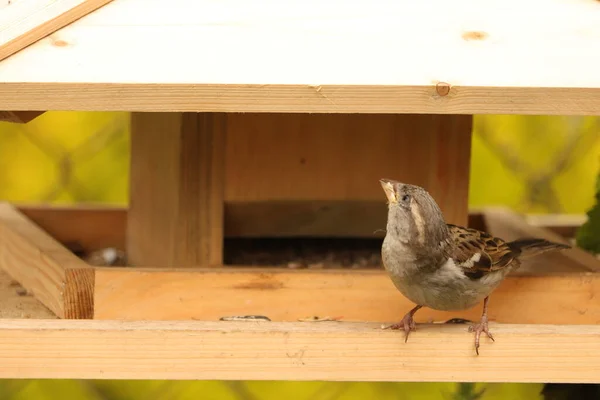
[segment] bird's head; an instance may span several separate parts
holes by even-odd
[[[447,237],[448,231],[443,215],[438,205],[429,193],[421,187],[387,179],[380,179],[380,183],[388,200],[388,212],[386,234],[401,242],[417,246],[425,247],[439,243]]]

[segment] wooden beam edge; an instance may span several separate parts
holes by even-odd
[[[326,96],[314,96],[314,84],[257,84],[251,83],[233,84],[148,82],[126,82],[114,83],[115,79],[129,79],[125,77],[106,76],[101,70],[97,78],[106,80],[111,83],[81,81],[77,82],[40,82],[36,81],[18,82],[0,82],[0,98],[5,109],[33,110],[42,108],[49,109],[64,109],[68,104],[68,109],[74,111],[194,112],[259,113],[293,113],[438,114],[466,115],[481,114],[597,116],[600,105],[597,87],[574,87],[502,86],[455,86],[461,93],[442,102],[430,101],[436,90],[435,85],[425,83],[421,84],[342,85],[336,84],[319,85]],[[70,94],[67,102],[64,96],[65,92]]]
[[[28,219],[12,206],[6,203],[0,203],[0,251],[3,255],[0,259],[0,268],[4,270],[60,318],[93,318],[93,302],[94,270],[53,238]]]
[[[407,381],[436,382],[535,382],[600,383],[600,326],[522,325],[490,324],[496,342],[483,339],[479,357],[475,355],[472,335],[466,325],[435,324],[418,326],[405,344],[403,332],[382,330],[380,324],[366,323],[313,322],[280,323],[272,322],[196,322],[36,320],[0,320],[0,379],[160,379],[245,380]]]

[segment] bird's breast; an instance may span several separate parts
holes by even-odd
[[[463,310],[473,307],[491,293],[504,277],[497,273],[492,273],[479,280],[472,280],[465,276],[461,268],[455,264],[452,259],[447,258],[440,262],[434,263],[424,260],[395,257],[382,253],[384,266],[396,288],[406,297],[414,303],[438,310]]]

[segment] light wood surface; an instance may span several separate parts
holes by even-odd
[[[396,290],[386,273],[381,270],[300,270],[253,268],[231,268],[166,271],[110,267],[97,269],[95,278],[94,319],[108,319],[183,320],[188,319],[213,320],[232,315],[264,315],[275,321],[291,321],[312,316],[340,317],[346,321],[375,321],[400,320],[414,305]],[[552,276],[510,276],[490,297],[489,320],[505,323],[571,324],[600,324],[600,303],[594,299],[600,294],[600,274],[569,274]],[[478,320],[482,311],[482,303],[470,309],[460,312],[442,312],[424,308],[414,316],[420,322],[448,320],[457,317]]]
[[[127,259],[132,266],[151,265],[159,267],[175,267],[221,265],[223,257],[223,220],[224,164],[226,118],[225,114],[203,113],[134,113],[132,117],[131,142],[130,201],[127,226]]]
[[[33,318],[37,319],[54,318],[58,317],[54,314],[30,293],[16,281],[9,276],[6,272],[0,269],[0,319],[5,318]]]
[[[600,57],[600,4],[593,0],[492,0],[360,1],[356,2],[307,0],[261,2],[261,6],[242,0],[208,1],[117,0],[0,63],[0,110],[97,110],[262,112],[522,114],[600,114]],[[203,50],[191,57],[189,51]]]
[[[34,0],[20,1],[16,0],[3,7],[0,17],[0,61],[43,38],[47,36],[108,3],[113,0]],[[54,45],[61,47],[61,43],[54,41]]]
[[[526,382],[600,382],[600,346],[598,342],[600,326],[504,325],[490,324],[496,341],[482,340],[479,357],[475,355],[472,335],[466,325],[434,325],[418,326],[405,344],[402,332],[380,329],[380,324],[323,322],[274,323],[268,322],[151,322],[20,320],[0,320],[0,378],[119,379],[283,380],[369,381]]]
[[[9,204],[0,202],[0,267],[29,291],[42,303],[58,316],[62,318],[91,318],[93,310],[93,302],[94,271],[85,263],[66,249],[53,238],[30,221]]]

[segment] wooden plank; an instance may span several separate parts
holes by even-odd
[[[182,267],[200,265],[222,265],[223,239],[224,147],[225,141],[226,118],[225,114],[169,113],[133,113],[132,118],[131,143],[130,202],[127,229],[127,258],[132,265],[152,265],[162,267]]]
[[[129,0],[112,3],[57,33],[55,38],[40,41],[0,64],[0,109],[45,109],[150,111],[364,113],[381,113],[598,115],[600,111],[600,59],[595,55],[600,53],[600,6],[597,1],[539,0],[523,1],[513,0],[400,1],[377,0],[360,2],[304,0],[262,2],[259,8],[244,0],[208,1],[173,0],[167,4],[159,0]],[[199,42],[210,57],[189,57],[189,49],[197,48]],[[121,60],[107,68],[107,59]],[[513,67],[505,68],[506,60],[514,60]],[[156,48],[164,50],[160,58],[156,58]],[[44,68],[30,68],[43,63]]]
[[[3,202],[0,207],[0,269],[4,270],[60,318],[91,318],[93,311],[94,270],[78,258],[38,227],[11,206]]]
[[[26,123],[36,118],[44,113],[43,111],[0,111],[0,121],[18,123]]]
[[[491,207],[486,208],[485,216],[486,224],[490,230],[496,235],[509,240],[526,237],[537,237],[557,242],[570,244],[567,239],[552,231],[528,224],[525,218],[514,212],[506,208],[500,207],[495,208]],[[529,260],[525,270],[532,270],[552,272],[557,272],[554,268],[560,268],[560,265],[568,264],[573,266],[574,270],[585,270],[589,271],[600,272],[600,260],[590,253],[583,250],[577,247],[553,254],[543,254],[533,259]]]
[[[49,35],[108,3],[113,0],[30,0],[26,1],[13,1],[3,8],[0,18],[0,61],[14,54],[41,39]],[[67,44],[58,40],[53,40],[54,46],[61,47]]]
[[[78,205],[77,207],[65,206],[40,206],[22,205],[17,208],[25,216],[63,245],[73,251],[88,253],[110,247],[125,249],[125,245],[127,214],[127,208],[102,206],[98,207]]]
[[[414,305],[397,291],[383,270],[300,270],[228,267],[221,269],[199,269],[187,271],[160,271],[119,268],[100,268],[96,270],[94,319],[165,320],[183,320],[187,319],[214,320],[231,315],[265,315],[275,321],[292,321],[314,315],[320,316],[339,317],[346,321],[371,321],[378,322],[399,319]],[[489,320],[505,323],[571,324],[600,324],[600,304],[593,298],[600,293],[600,274],[570,274],[551,276],[510,276],[490,297]],[[480,317],[482,305],[478,305],[470,310],[448,313],[423,308],[414,316],[418,322],[437,321],[458,317],[475,320]]]
[[[389,177],[425,187],[437,201],[449,222],[460,224],[467,224],[472,116],[418,115],[374,115],[246,114],[231,114],[228,121],[227,138],[225,201],[229,203],[276,201],[377,201],[380,211],[385,209],[385,197],[378,182],[383,177]],[[316,212],[313,221],[307,221],[302,214],[298,222],[290,215],[288,225],[312,223],[323,228],[322,213]],[[355,216],[346,222],[336,218],[340,224],[350,225]],[[385,218],[382,224],[374,229],[385,228]],[[362,234],[370,235],[374,230]]]
[[[291,323],[260,322],[159,322],[16,320],[0,320],[0,378],[39,379],[146,379],[209,380],[379,381],[462,382],[537,382],[598,383],[600,364],[599,326],[509,325],[491,324],[496,342],[483,341],[479,357],[474,354],[473,337],[465,325],[420,325],[405,344],[402,332],[379,329],[381,325],[370,323],[303,322]]]

